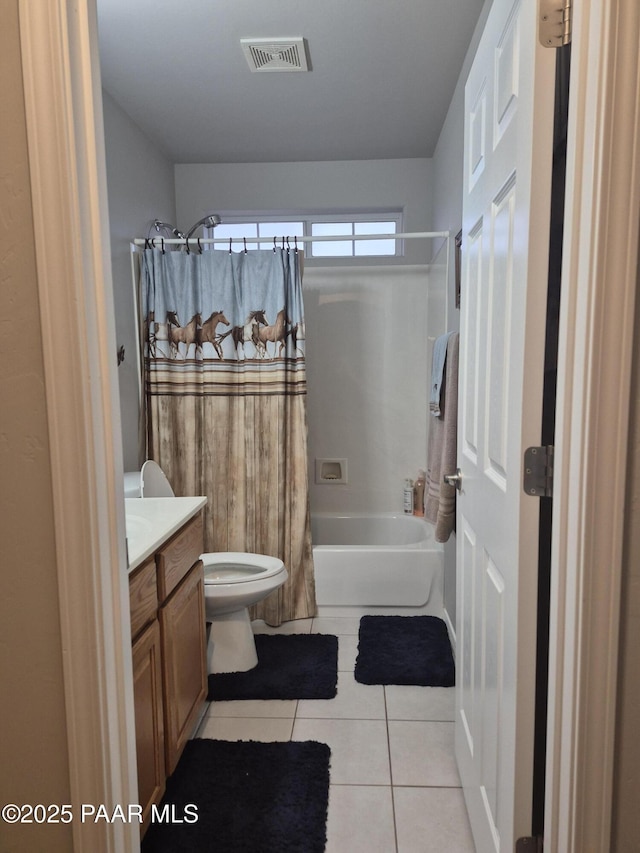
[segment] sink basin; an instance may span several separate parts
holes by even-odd
[[[153,525],[150,520],[142,516],[137,515],[133,513],[127,512],[126,515],[126,534],[128,540],[134,540],[142,536],[150,534],[153,529]]]
[[[142,564],[144,560],[153,555],[160,545],[170,537],[206,504],[206,497],[202,496],[188,497],[138,498],[125,498],[125,526],[127,542],[128,571],[130,572]]]

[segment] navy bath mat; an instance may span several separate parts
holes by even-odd
[[[209,691],[208,700],[273,699],[330,699],[335,697],[337,692],[337,663],[338,641],[336,636],[319,634],[302,634],[280,635],[257,634],[255,638],[258,663],[256,667],[246,672],[220,673],[208,676]]]
[[[330,748],[325,744],[312,741],[271,743],[253,742],[233,742],[198,739],[188,742],[175,771],[168,781],[165,795],[156,812],[172,816],[163,823],[151,823],[142,844],[142,853],[259,853],[321,853],[325,850],[329,784]]]
[[[364,684],[437,686],[448,687],[455,685],[455,667],[446,625],[443,620],[432,616],[363,616],[360,622],[358,652],[355,668],[355,679]]]

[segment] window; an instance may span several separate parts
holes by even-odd
[[[305,241],[303,246],[306,257],[315,258],[352,258],[398,256],[403,254],[403,242],[388,235],[402,233],[402,214],[396,210],[379,214],[364,213],[334,214],[303,214],[293,217],[225,215],[221,224],[214,229],[207,229],[207,236],[219,239],[245,238],[247,249],[267,248],[269,244],[264,239],[276,239],[276,244],[281,245],[282,238],[288,238],[292,246],[296,237],[315,238],[320,239]],[[226,243],[214,243],[213,248],[217,250],[228,250]],[[361,235],[372,235],[370,239],[354,239]],[[254,241],[256,237],[262,238],[261,242]],[[332,236],[341,238],[333,241]]]
[[[304,233],[304,225],[302,221],[264,220],[237,220],[233,217],[224,217],[224,221],[213,229],[208,229],[208,236],[227,240],[231,238],[245,238],[247,250],[260,248],[264,249],[270,247],[264,242],[251,242],[251,238],[267,238],[281,240],[283,236],[291,238],[302,237]],[[215,243],[212,247],[217,250],[227,250],[228,248],[225,244]]]

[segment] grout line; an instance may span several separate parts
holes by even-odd
[[[393,829],[395,848],[395,853],[398,851],[398,840],[396,816],[395,798],[394,794],[393,775],[390,744],[388,711],[387,704],[387,695],[386,686],[383,685],[383,691],[385,715],[385,722],[387,738],[387,744],[389,767],[390,791],[392,810]]]
[[[202,737],[202,732],[205,727],[208,720],[210,712],[211,702],[206,701],[206,705],[201,715],[198,723],[195,729],[194,734],[192,734],[191,739],[198,738]]]
[[[238,721],[249,720],[261,720],[265,721],[276,720],[296,721],[295,713],[292,715],[277,716],[253,715],[234,715],[230,713],[228,714],[221,714],[210,717],[207,719],[224,720],[234,720]]]
[[[413,783],[408,783],[406,784],[399,784],[392,787],[399,788],[409,788],[421,790],[433,789],[440,790],[462,790],[462,785],[457,786],[448,784],[426,784],[422,785]]]

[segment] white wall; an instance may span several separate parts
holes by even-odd
[[[137,126],[107,93],[103,93],[106,159],[117,343],[125,346],[125,359],[118,372],[122,418],[123,448],[125,470],[137,469],[139,461],[138,436],[138,383],[130,243],[134,238],[146,236],[153,220],[175,221],[175,195],[173,166],[166,156],[143,134]]]
[[[463,156],[464,130],[464,89],[467,78],[492,0],[486,0],[464,61],[463,65],[433,157],[433,230],[447,230],[454,236],[462,227]],[[453,274],[454,276],[454,241],[451,239],[449,268],[450,286],[448,297],[448,313],[450,329],[459,329],[459,312],[455,308]]]
[[[306,268],[304,275],[308,396],[308,442],[310,465],[310,499],[312,511],[402,511],[402,492],[404,477],[415,478],[419,468],[426,468],[427,412],[427,304],[428,270],[426,266],[393,268]],[[348,458],[348,485],[314,483],[314,458]]]
[[[492,1],[486,0],[471,41],[436,148],[433,159],[433,230],[448,230],[454,237],[462,227],[464,116],[464,89],[466,80]],[[444,606],[455,631],[456,593],[456,546],[454,533],[444,546]],[[460,322],[459,310],[455,306],[454,258],[455,250],[455,241],[452,237],[449,248],[449,283],[447,293],[447,324],[449,330],[459,330]]]
[[[404,209],[404,231],[431,231],[432,197],[432,166],[430,158],[417,159],[288,163],[221,164],[176,164],[176,209],[180,227],[184,230],[203,216],[212,212],[239,211],[272,211],[364,209]],[[406,255],[404,262],[408,264],[425,263],[430,260],[429,246],[423,241],[406,241]]]
[[[433,345],[436,338],[450,328],[449,318],[451,311],[448,303],[449,283],[449,254],[448,250],[451,243],[451,239],[441,239],[439,247],[435,252],[429,267],[427,298],[427,318],[428,352],[427,356],[429,373],[430,376]]]
[[[464,79],[461,77],[456,88],[436,149],[434,157],[434,229],[441,230],[449,230],[453,235],[449,247],[449,279],[446,293],[448,330],[459,330],[460,322],[459,311],[455,306],[455,236],[462,226],[463,143],[464,105]],[[456,622],[456,543],[454,533],[444,547],[444,606],[449,620],[454,630]]]

